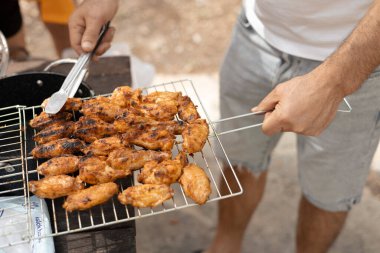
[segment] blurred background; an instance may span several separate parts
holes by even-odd
[[[112,24],[116,29],[114,45],[124,52],[131,53],[143,61],[154,66],[155,72],[152,83],[159,83],[186,78],[192,80],[206,105],[206,109],[213,119],[219,118],[218,102],[218,70],[229,42],[235,19],[240,10],[240,0],[190,0],[186,1],[170,0],[120,0],[120,9]],[[244,253],[251,252],[294,252],[294,246],[296,213],[300,192],[297,182],[295,135],[286,133],[275,151],[269,174],[269,181],[264,199],[249,227],[244,244]],[[211,203],[201,207],[196,207],[137,221],[137,252],[191,252],[198,249],[206,248],[212,238],[216,222],[216,203]],[[380,252],[380,150],[375,157],[361,204],[355,207],[345,229],[330,252],[375,253]],[[57,53],[51,35],[41,20],[36,1],[20,1],[24,22],[26,46],[31,58],[52,60],[60,57]],[[73,54],[69,50],[65,52],[69,56]],[[161,236],[156,236],[159,230]]]

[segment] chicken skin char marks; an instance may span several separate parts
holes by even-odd
[[[193,153],[200,152],[203,148],[207,140],[209,133],[209,127],[206,121],[202,119],[197,119],[196,121],[190,122],[192,123],[186,125],[182,133],[183,141],[182,147],[183,151],[187,152],[188,153]]]
[[[115,169],[124,170],[136,170],[142,168],[144,165],[146,163],[153,160],[157,161],[161,161],[166,160],[171,158],[171,153],[167,152],[162,152],[147,150],[141,150],[123,149],[119,149],[111,152],[107,159],[107,164]]]
[[[78,139],[72,139],[64,138],[58,140],[52,141],[38,146],[34,148],[31,152],[32,156],[35,158],[51,158],[61,156],[65,154],[73,154],[79,152],[80,152],[80,150],[84,148],[85,144],[84,142]]]
[[[173,197],[174,191],[167,185],[143,184],[145,185],[140,185],[129,187],[121,193],[119,193],[118,198],[119,202],[125,205],[130,204],[135,207],[154,207]]]
[[[60,111],[78,111],[81,109],[82,105],[82,99],[80,98],[67,98],[67,100],[64,105]],[[41,107],[45,108],[47,104],[49,99],[45,99],[41,105]]]
[[[132,173],[128,170],[116,170],[107,165],[106,161],[101,158],[94,156],[87,156],[81,158],[79,162],[78,167],[80,172],[78,177],[83,181],[90,184],[98,184],[112,182],[120,178],[124,178]]]
[[[179,118],[184,121],[189,123],[194,121],[200,118],[200,117],[197,111],[196,107],[188,96],[180,96],[178,102],[179,103],[178,114]]]
[[[182,169],[187,163],[187,159],[185,153],[181,152],[177,156],[174,160],[165,160],[161,162],[153,161],[147,162],[141,172],[138,176],[138,182],[146,184],[165,184],[169,185],[176,182],[182,174]]]
[[[95,141],[81,151],[85,154],[92,154],[98,156],[108,156],[109,153],[114,150],[119,149],[126,148],[130,147],[127,141],[122,141],[120,136],[112,136],[105,138],[99,139]]]
[[[78,170],[77,166],[79,161],[79,157],[70,155],[64,155],[66,156],[56,157],[51,159],[43,163],[37,167],[37,172],[42,175],[49,176],[62,175],[76,172]]]
[[[113,103],[110,98],[106,97],[95,97],[97,98],[90,99],[83,102],[83,107],[82,105],[81,113],[85,116],[92,118],[98,118],[106,122],[113,122],[116,116],[121,113],[122,109],[119,105]]]
[[[141,130],[137,130],[137,129],[129,131],[122,135],[122,138],[126,141],[130,143],[147,149],[154,150],[168,151],[172,150],[173,146],[175,142],[175,138],[174,134],[163,128],[157,127],[149,127]]]
[[[70,137],[73,133],[75,128],[74,127],[74,122],[64,122],[61,124],[56,124],[50,125],[45,128],[37,133],[33,138],[38,144],[43,144],[52,141],[57,140],[62,138],[66,138]]]
[[[86,210],[98,205],[102,204],[108,201],[114,195],[118,193],[118,185],[112,182],[108,183],[101,184],[95,185],[90,187],[73,193],[69,195],[63,205],[63,207],[69,212],[76,210]]]
[[[61,197],[66,196],[71,193],[84,188],[84,184],[77,178],[65,175],[59,175],[55,176],[49,176],[37,181],[29,181],[29,190],[34,194],[40,198],[44,198],[53,199]]]
[[[123,108],[131,107],[135,106],[139,104],[141,100],[141,89],[132,90],[132,88],[128,86],[120,86],[114,90],[110,98],[112,102],[113,103]]]
[[[132,131],[137,129],[142,130],[151,127],[155,127],[165,129],[174,134],[181,134],[183,127],[183,122],[167,121],[158,121],[152,118],[142,116],[129,112],[124,112],[116,117],[115,122],[114,120],[114,125],[117,131],[121,133],[124,133],[128,131]]]
[[[154,92],[142,97],[142,102],[135,107],[143,113],[146,117],[150,117],[159,121],[172,120],[178,111],[178,98],[181,94],[178,92]]]
[[[89,143],[93,142],[99,139],[112,136],[116,133],[114,126],[97,118],[91,118],[83,116],[78,120],[80,121],[75,122],[75,131],[74,133],[76,137],[81,139]]]
[[[183,168],[183,173],[179,180],[179,182],[183,188],[186,196],[190,197],[193,201],[200,205],[204,204],[207,200],[210,194],[211,194],[211,190],[210,181],[205,172],[199,167],[194,164],[190,164]]]
[[[36,128],[39,129],[44,128],[50,125],[57,124],[57,123],[61,124],[71,119],[73,115],[71,113],[65,112],[60,112],[56,114],[52,115],[50,115],[44,112],[42,112],[37,116],[36,116],[31,120],[30,120],[29,124],[32,128]]]

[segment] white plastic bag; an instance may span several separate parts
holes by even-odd
[[[0,197],[0,204],[0,245],[5,245],[21,241],[28,237],[27,208],[24,203],[24,198],[20,198],[14,199],[14,197]],[[34,196],[30,198],[32,225],[35,237],[51,234],[51,230],[48,212],[45,201],[43,201]],[[39,253],[43,252],[46,253],[55,252],[53,238],[51,237],[45,237],[47,238],[36,239],[20,244],[0,249],[0,253]],[[42,202],[42,208],[40,207]]]

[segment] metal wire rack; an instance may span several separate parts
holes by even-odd
[[[35,134],[35,130],[29,127],[27,122],[42,111],[40,106],[29,107],[15,106],[15,107],[0,109],[0,171],[6,171],[5,175],[0,174],[0,186],[8,186],[5,190],[0,189],[0,197],[8,193],[14,193],[14,198],[24,198],[25,212],[22,217],[24,222],[26,221],[25,231],[21,231],[24,236],[19,240],[7,245],[0,245],[0,248],[40,238],[51,236],[57,236],[106,226],[160,214],[196,205],[192,200],[186,197],[182,188],[178,183],[171,185],[175,193],[173,198],[154,208],[134,208],[130,206],[125,206],[119,203],[116,196],[106,203],[86,211],[76,211],[68,214],[62,207],[65,198],[46,200],[50,215],[50,222],[42,222],[41,226],[51,228],[52,233],[35,235],[31,215],[31,204],[30,200],[31,194],[28,188],[27,181],[41,179],[36,170],[37,166],[43,161],[32,158],[29,154],[36,144],[31,138]],[[209,198],[208,203],[242,194],[242,188],[238,179],[225,152],[214,126],[205,110],[192,82],[188,79],[145,88],[142,93],[147,94],[154,91],[178,91],[185,95],[189,96],[197,107],[199,114],[209,122],[210,130],[210,135],[202,152],[189,156],[189,160],[204,169],[211,182],[212,193]],[[136,178],[140,171],[136,171],[129,178],[117,181],[120,186],[120,190],[124,190],[126,186],[138,184]],[[181,148],[181,136],[177,136],[176,144],[173,150],[173,157]],[[233,176],[227,177],[223,168],[225,163]],[[13,164],[14,172],[9,172],[9,163]],[[42,208],[44,200],[40,199],[40,207]],[[11,142],[2,145],[2,140]],[[6,154],[10,156],[1,157]],[[17,188],[13,186],[19,184]]]
[[[5,238],[13,236],[15,245],[29,239],[31,232],[31,228],[28,221],[28,211],[25,207],[21,212],[13,212],[10,210],[14,207],[8,203],[16,202],[22,203],[26,207],[28,201],[26,197],[27,192],[25,175],[24,170],[24,155],[22,147],[22,120],[21,113],[22,106],[14,106],[12,107],[0,108],[0,223],[2,228],[0,231],[0,238]],[[27,224],[16,231],[13,232],[15,236],[8,232],[14,226],[20,227],[19,224]],[[0,247],[10,246],[8,244],[2,245],[0,244]],[[5,215],[10,211],[11,215]]]

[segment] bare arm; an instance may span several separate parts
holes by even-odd
[[[283,131],[290,131],[307,135],[319,135],[331,122],[335,116],[338,106],[344,97],[356,91],[367,78],[370,74],[380,63],[380,0],[375,0],[372,6],[364,17],[350,35],[336,51],[318,67],[306,75],[294,78],[286,82],[280,84],[266,97],[262,100],[258,106],[252,109],[254,111],[272,111],[266,114],[263,126],[263,132],[270,135]]]
[[[357,90],[370,74],[380,63],[380,0],[375,0],[373,5],[362,20],[360,22],[356,28],[335,53],[329,57],[321,67],[331,76],[336,75],[337,80],[335,80],[336,84],[341,87],[347,96]]]

